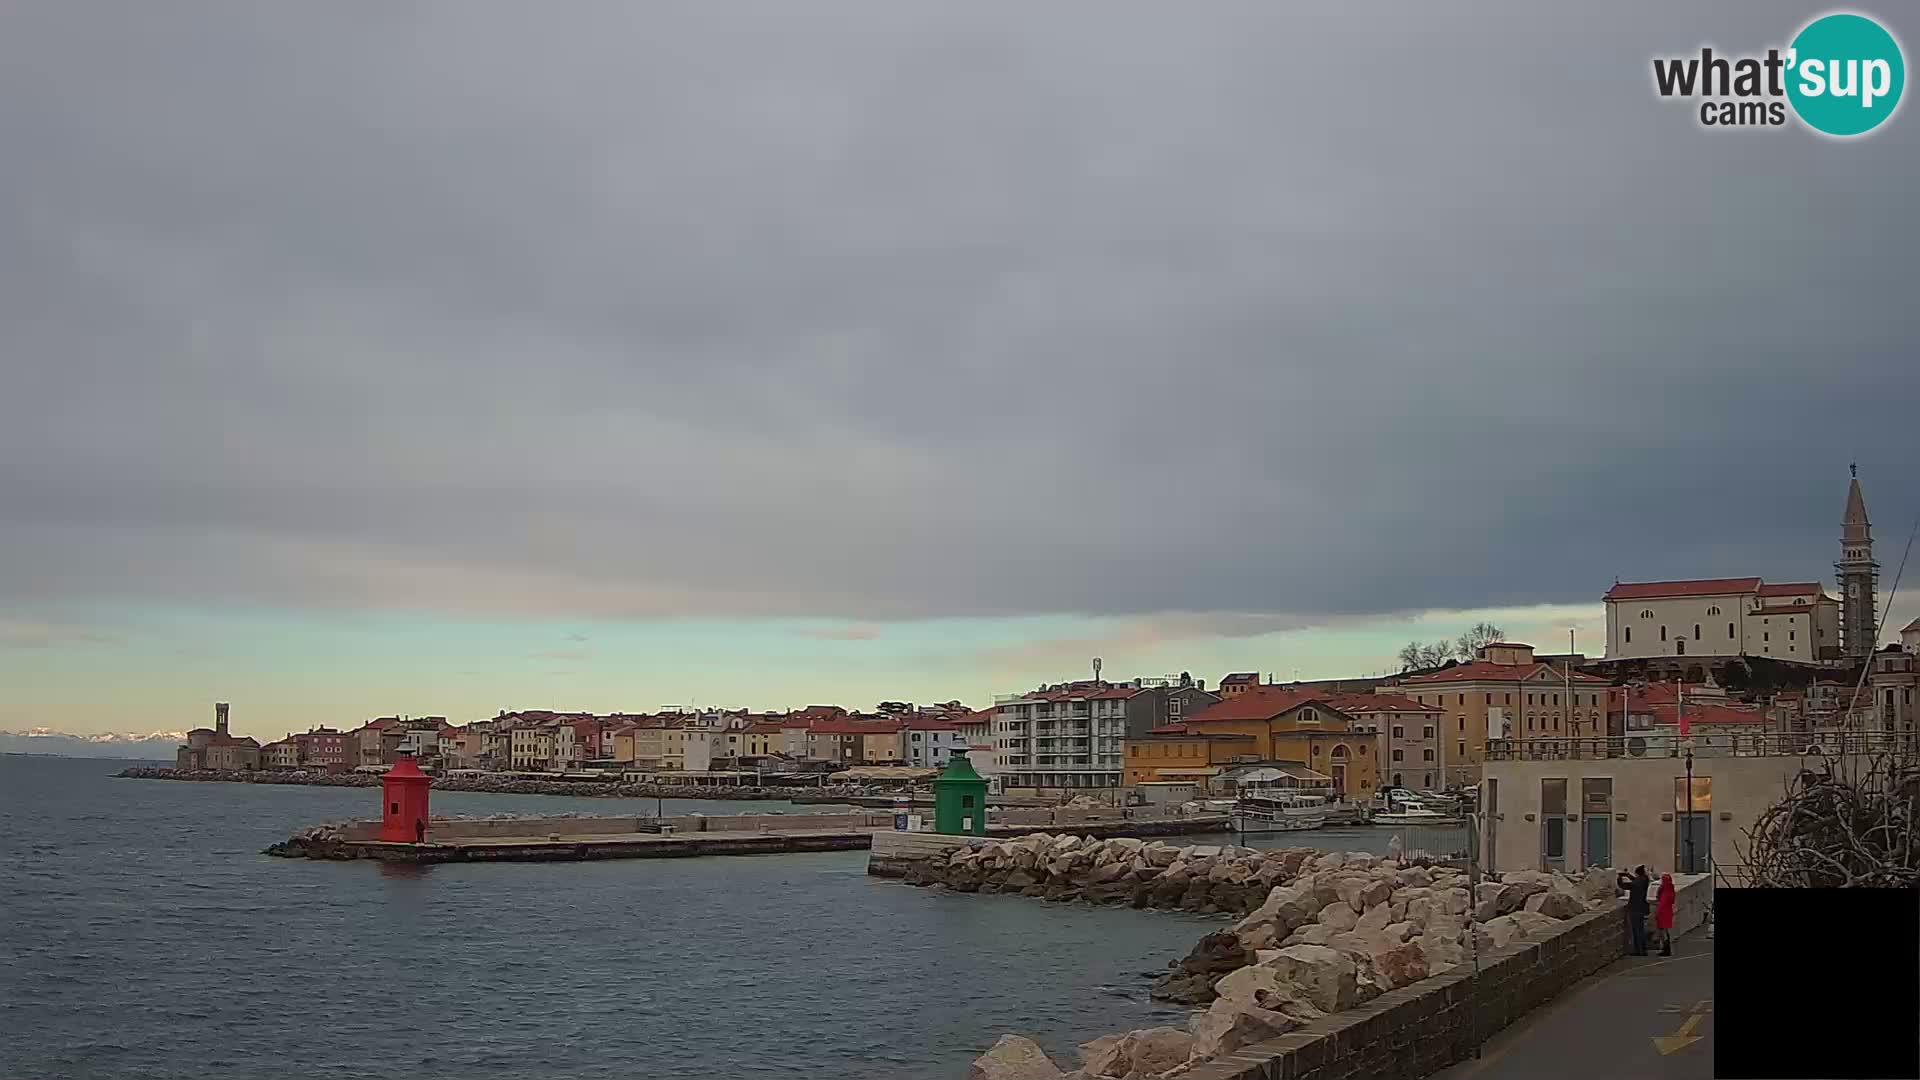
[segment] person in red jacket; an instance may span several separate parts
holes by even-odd
[[[1675,912],[1676,890],[1671,874],[1663,874],[1658,889],[1654,913],[1654,922],[1662,956],[1672,956],[1672,930]]]

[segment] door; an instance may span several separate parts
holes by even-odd
[[[1711,865],[1711,813],[1697,812],[1692,814],[1676,813],[1676,848],[1674,864],[1680,873],[1697,874],[1709,872]]]
[[[1566,871],[1566,820],[1562,817],[1548,817],[1543,822],[1542,855],[1545,869],[1551,871]]]
[[[1611,819],[1607,815],[1590,815],[1583,819],[1585,835],[1583,849],[1585,867],[1607,867],[1611,865]]]

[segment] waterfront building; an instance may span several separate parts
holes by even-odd
[[[1165,735],[1227,735],[1250,736],[1252,741],[1240,756],[1249,756],[1259,762],[1298,765],[1332,778],[1333,793],[1345,797],[1368,796],[1379,787],[1381,765],[1376,738],[1371,733],[1354,730],[1354,717],[1329,704],[1328,695],[1264,684],[1212,705],[1161,731]]]
[[[1332,694],[1326,699],[1331,706],[1351,717],[1353,732],[1375,735],[1381,777],[1386,785],[1424,790],[1439,790],[1449,785],[1443,770],[1443,745],[1439,734],[1446,712],[1437,705],[1422,703],[1407,695],[1389,692]]]
[[[300,748],[295,738],[289,737],[266,744],[260,748],[260,760],[263,768],[279,770],[290,770],[298,768],[300,763]]]
[[[958,722],[927,716],[916,716],[906,719],[904,726],[904,758],[911,768],[943,768],[953,753],[965,753],[971,749],[972,741],[965,727]]]
[[[334,728],[321,726],[310,729],[307,733],[291,736],[298,748],[298,764],[305,768],[319,768],[331,772],[344,771],[352,767],[353,756],[348,735]]]
[[[1120,687],[1098,679],[1045,686],[1030,693],[996,697],[992,736],[1002,790],[1009,793],[1047,795],[1120,787],[1123,776],[1123,748],[1126,732],[1126,702],[1138,687]]]
[[[550,769],[555,757],[555,728],[536,722],[514,727],[509,731],[509,766],[515,771],[544,771]]]
[[[222,702],[215,705],[215,725],[211,728],[198,728],[188,731],[185,744],[177,748],[175,767],[182,770],[253,770],[261,767],[260,748],[257,740],[250,737],[235,737],[229,731],[229,703]]]
[[[1442,709],[1439,755],[1443,757],[1449,787],[1476,782],[1488,739],[1565,739],[1607,734],[1609,711],[1616,699],[1608,680],[1536,661],[1530,644],[1501,642],[1483,647],[1475,660],[1430,673],[1402,678],[1390,689],[1421,704]]]
[[[784,731],[780,723],[763,721],[751,725],[743,732],[745,757],[767,757],[784,753],[785,749]]]
[[[1738,847],[1766,809],[1780,799],[1792,779],[1804,771],[1824,772],[1830,754],[1851,767],[1866,768],[1864,756],[1894,748],[1895,741],[1882,733],[1828,730],[1813,734],[1714,732],[1709,723],[1686,738],[1662,731],[1582,741],[1573,755],[1547,741],[1500,741],[1491,746],[1485,763],[1481,805],[1483,867],[1500,872],[1537,869],[1579,871],[1582,867],[1647,865],[1656,872],[1718,872],[1734,886],[1745,880]],[[1692,785],[1687,784],[1690,747]],[[1804,753],[1815,746],[1826,753]]]
[[[1124,773],[1126,786],[1153,785],[1190,785],[1195,795],[1233,795],[1224,787],[1223,776],[1235,765],[1259,762],[1260,758],[1254,735],[1230,732],[1209,734],[1188,731],[1184,723],[1168,725],[1126,740]]]

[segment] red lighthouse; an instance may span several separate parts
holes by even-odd
[[[428,797],[430,777],[419,770],[412,757],[402,755],[383,777],[383,820],[380,840],[388,842],[424,842],[428,818]]]

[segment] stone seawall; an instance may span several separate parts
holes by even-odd
[[[1009,1034],[976,1062],[975,1075],[1033,1080],[1180,1077],[1184,1080],[1414,1080],[1462,1059],[1485,1037],[1624,954],[1626,935],[1612,869],[1593,869],[1580,878],[1525,870],[1474,884],[1455,868],[1409,866],[1359,853],[1294,851],[1280,852],[1281,876],[1257,908],[1228,930],[1209,934],[1153,984],[1155,998],[1205,1006],[1185,1024],[1118,1033],[1081,1045],[1081,1069],[1065,1075],[1031,1039]],[[1712,899],[1709,877],[1677,877],[1676,934],[1700,925]],[[948,861],[979,861],[977,851],[950,853]],[[1188,862],[1210,857],[1187,850]]]
[[[1482,953],[1477,976],[1469,964],[1386,993],[1354,1009],[1317,1020],[1279,1038],[1254,1043],[1181,1072],[1182,1080],[1417,1080],[1470,1057],[1478,1043],[1626,954],[1621,904],[1612,905],[1571,918],[1535,940],[1519,941]],[[1674,934],[1685,934],[1701,925],[1712,902],[1712,879],[1703,875],[1686,878],[1677,888]]]

